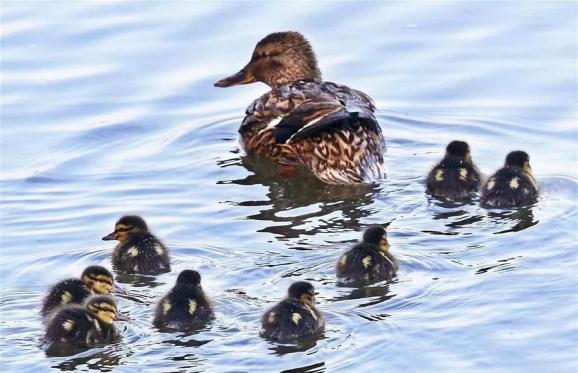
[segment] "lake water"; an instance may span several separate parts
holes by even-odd
[[[577,148],[577,4],[573,2],[258,2],[122,1],[1,1],[1,340],[1,371],[89,370],[102,371],[276,371],[299,368],[299,372],[372,371],[578,371]],[[362,187],[338,187],[319,184],[308,173],[281,174],[275,165],[243,156],[236,134],[247,104],[268,89],[263,83],[219,90],[211,83],[238,70],[248,61],[255,43],[271,31],[300,30],[313,43],[325,79],[358,88],[375,98],[387,144],[387,181]],[[121,342],[66,357],[47,357],[40,343],[43,332],[38,308],[48,287],[59,279],[77,275],[89,264],[110,265],[112,244],[99,239],[111,230],[118,216],[139,213],[172,250],[173,272],[154,277],[124,276],[117,279],[129,294],[118,299],[120,309],[134,320],[120,325]],[[474,203],[449,206],[425,197],[424,177],[453,138],[470,142],[474,159],[486,175],[498,168],[509,150],[527,149],[542,194],[534,207],[513,211],[487,211]],[[324,338],[301,344],[274,344],[258,337],[260,313],[282,297],[291,282],[301,279],[311,281],[319,292],[318,303],[328,322]],[[402,263],[396,281],[360,288],[337,287],[333,268],[338,256],[356,240],[366,225],[388,222],[391,248]],[[172,286],[178,271],[197,268],[217,311],[217,320],[196,334],[159,333],[151,325],[156,300]]]

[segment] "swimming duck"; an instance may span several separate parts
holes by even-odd
[[[466,142],[457,140],[449,143],[446,148],[446,153],[443,159],[432,168],[427,178],[427,192],[434,197],[452,199],[463,199],[471,196],[479,190],[480,182],[480,172],[473,162],[471,156],[470,147]]]
[[[344,283],[356,283],[361,282],[365,283],[389,280],[394,276],[399,267],[397,259],[390,252],[386,229],[380,226],[371,226],[364,232],[362,242],[356,245],[340,257],[336,266],[337,277]]]
[[[114,291],[113,275],[105,268],[100,266],[88,266],[82,273],[80,279],[72,278],[63,280],[51,287],[43,302],[41,314],[44,317],[48,316],[55,308],[68,304],[83,304],[88,297],[93,294],[109,294]]]
[[[384,139],[374,114],[375,108],[373,101],[367,94],[333,82],[323,82],[316,58],[311,46],[304,36],[297,32],[276,32],[268,35],[257,43],[249,63],[237,73],[214,83],[218,88],[261,81],[272,89],[250,104],[239,130],[243,147],[248,153],[270,158],[284,164],[303,165],[314,173],[317,178],[328,184],[348,184],[365,183],[384,177],[383,164]]]
[[[292,339],[316,335],[320,334],[323,331],[325,323],[320,311],[315,308],[315,290],[311,283],[303,281],[293,283],[289,288],[287,297],[281,301],[265,313],[262,318],[262,328],[261,335],[266,338],[279,341],[286,341]]]
[[[117,240],[121,242],[114,248],[112,259],[112,265],[121,270],[128,272],[153,275],[170,271],[170,261],[167,248],[157,237],[150,233],[146,222],[140,216],[123,216],[116,222],[114,231],[101,239],[103,240]]]
[[[61,308],[54,313],[47,325],[44,340],[47,344],[68,344],[80,347],[86,347],[113,342],[118,339],[118,333],[112,322],[117,319],[117,307],[112,297],[103,295],[96,295],[89,298],[84,306],[80,305],[68,305]]]
[[[481,206],[489,208],[500,208],[515,207],[530,204],[536,201],[538,194],[538,190],[536,182],[533,176],[529,162],[529,155],[523,151],[512,151],[506,157],[504,167],[495,172],[487,181],[482,189]]]
[[[157,307],[153,324],[156,327],[162,329],[166,328],[180,330],[185,330],[200,326],[210,320],[213,316],[212,306],[204,293],[200,283],[201,277],[197,271],[191,270],[183,270],[178,277],[175,286],[162,298]]]

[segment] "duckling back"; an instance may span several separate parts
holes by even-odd
[[[279,341],[285,341],[298,338],[316,335],[322,332],[325,324],[321,314],[317,309],[309,307],[297,299],[287,298],[280,302],[264,314],[262,318],[262,326],[261,335],[266,338]]]
[[[87,347],[100,344],[113,342],[118,336],[116,329],[113,325],[107,325],[99,323],[90,312],[80,305],[69,305],[61,308],[55,312],[48,322],[44,338],[44,342],[51,345],[56,344],[67,344],[82,347]]]
[[[427,179],[427,192],[431,195],[438,198],[459,199],[467,198],[478,191],[480,183],[480,174],[478,169],[471,163],[455,159],[445,159],[435,166],[430,172]]]
[[[209,321],[213,316],[213,311],[209,301],[200,287],[181,286],[177,285],[164,297],[161,300],[157,306],[153,323],[154,326],[160,329],[168,329],[185,330],[197,327]]]
[[[536,201],[538,194],[538,190],[532,177],[526,174],[518,168],[504,167],[491,176],[482,188],[481,205],[488,208],[499,208],[516,207],[530,204]]]
[[[375,245],[367,243],[359,243],[340,257],[336,267],[337,277],[344,283],[360,283],[377,282],[391,279],[395,276],[397,264],[384,253]]]
[[[118,244],[113,253],[112,264],[119,269],[128,272],[154,275],[170,271],[170,262],[168,250],[155,236],[149,233],[137,234],[130,237],[124,242]]]
[[[57,308],[63,305],[74,304],[82,304],[91,294],[91,292],[81,280],[72,278],[70,279],[66,279],[55,284],[49,291],[43,302],[41,313],[42,317],[46,317]]]

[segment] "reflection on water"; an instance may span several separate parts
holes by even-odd
[[[577,371],[576,340],[577,281],[576,234],[578,190],[576,156],[578,90],[576,86],[576,4],[572,2],[313,2],[54,2],[47,8],[31,2],[4,1],[0,12],[2,56],[1,73],[1,173],[0,370],[171,371],[280,371],[297,372],[405,370],[418,371]],[[300,30],[312,41],[325,78],[365,91],[377,101],[379,119],[388,147],[385,158],[388,180],[362,187],[326,186],[300,168],[282,166],[243,155],[236,136],[246,105],[267,90],[260,84],[222,91],[211,84],[238,66],[237,60],[269,31]],[[116,296],[120,311],[132,320],[119,326],[121,342],[87,351],[44,351],[39,344],[43,332],[39,309],[45,291],[58,280],[76,276],[89,264],[109,266],[112,247],[99,238],[121,214],[141,214],[170,249],[173,272],[153,277],[115,272],[116,280],[127,292]],[[455,138],[469,142],[475,162],[487,175],[498,169],[509,150],[527,149],[542,193],[534,206],[511,210],[480,209],[477,198],[459,203],[430,199],[425,193],[425,175],[439,159],[447,143]],[[318,303],[328,322],[323,338],[280,345],[259,337],[261,313],[283,297],[291,281],[310,280],[319,293]],[[191,334],[162,332],[152,327],[155,306],[181,269],[198,269],[218,316],[208,326]],[[395,281],[357,287],[339,287],[335,277],[335,260],[358,240],[367,225],[389,223],[388,238],[401,266]]]

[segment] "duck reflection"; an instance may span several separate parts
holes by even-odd
[[[115,277],[116,281],[119,283],[132,285],[134,287],[146,287],[153,288],[163,285],[165,284],[161,282],[157,282],[155,276],[149,276],[145,275],[131,274],[119,271],[115,271],[116,276]]]
[[[218,184],[261,185],[268,187],[267,200],[253,200],[238,202],[230,202],[240,206],[264,206],[257,214],[247,216],[248,219],[268,221],[287,224],[270,226],[260,230],[289,238],[297,238],[301,235],[313,235],[321,231],[336,230],[357,230],[361,224],[360,220],[375,213],[365,206],[371,205],[381,190],[379,184],[349,185],[331,185],[321,182],[302,167],[281,165],[265,159],[248,156],[240,157],[236,163],[230,159],[217,162],[220,167],[241,166],[248,170],[251,174],[241,179],[219,181]],[[332,215],[339,211],[339,215],[325,221],[319,221],[316,227],[298,228],[305,225],[314,217],[327,217]],[[305,212],[293,212],[299,216],[290,216],[287,211],[306,207],[312,207]]]
[[[394,297],[396,295],[390,293],[389,285],[387,284],[382,286],[369,286],[356,288],[352,290],[349,294],[341,296],[335,297],[329,300],[333,302],[347,300],[361,299],[368,298],[373,298],[364,303],[360,303],[357,307],[365,307],[375,305],[386,301]],[[337,285],[342,288],[346,286],[338,284]]]
[[[309,337],[301,338],[295,340],[291,343],[276,344],[269,349],[279,356],[287,354],[306,351],[316,346],[318,341],[325,338],[323,333],[318,335]]]
[[[500,211],[489,211],[487,216],[498,222],[513,222],[513,225],[509,228],[498,232],[494,232],[494,234],[500,234],[512,232],[517,232],[528,228],[538,224],[539,221],[534,218],[532,206],[528,206],[520,208],[514,210]]]
[[[122,359],[124,359],[133,354],[115,355],[113,351],[108,350],[106,351],[101,351],[93,354],[85,355],[64,361],[59,364],[52,367],[63,371],[76,371],[81,367],[85,367],[85,369],[103,372],[108,372],[112,371],[120,364]],[[88,350],[88,349],[71,348],[65,349],[61,347],[56,351],[47,351],[46,353],[48,357],[55,357],[70,356]]]

